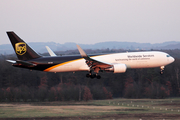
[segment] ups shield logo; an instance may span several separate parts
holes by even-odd
[[[16,52],[18,55],[22,55],[26,53],[26,44],[23,42],[19,42],[21,43],[16,43],[15,46]]]

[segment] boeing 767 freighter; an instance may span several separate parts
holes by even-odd
[[[169,55],[169,54],[162,52],[158,51],[140,52],[117,53],[112,54],[94,55],[89,56],[83,51],[79,45],[77,45],[77,47],[80,53],[80,55],[70,56],[57,56],[52,53],[52,56],[44,57],[39,55],[32,49],[19,37],[13,32],[7,32],[7,34],[11,42],[16,54],[18,58],[19,59],[15,61],[13,60],[7,60],[7,61],[12,63],[12,65],[17,67],[26,68],[33,70],[38,70],[48,72],[71,72],[82,71],[86,71],[90,72],[85,76],[87,77],[100,79],[102,77],[97,73],[102,72],[107,72],[122,73],[126,72],[127,69],[144,68],[149,68],[160,67],[160,73],[162,74],[165,66],[173,62],[174,62],[174,58]]]

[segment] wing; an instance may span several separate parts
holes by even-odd
[[[87,64],[89,68],[90,66],[90,70],[94,70],[94,72],[98,73],[100,69],[101,70],[102,70],[113,67],[113,65],[109,63],[104,62],[96,60],[88,56],[78,44],[77,47],[82,57],[86,60],[86,64]]]
[[[51,57],[52,56],[57,56],[47,45],[46,48],[48,51]]]

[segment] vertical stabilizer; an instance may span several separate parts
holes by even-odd
[[[11,42],[17,56],[19,60],[28,60],[40,57],[42,56],[39,55],[32,49],[26,44],[28,43],[26,43],[19,37],[13,32],[7,32],[7,34]]]

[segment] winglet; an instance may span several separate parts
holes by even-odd
[[[87,58],[88,56],[84,51],[79,45],[76,45],[80,53],[83,58]]]
[[[48,51],[51,57],[52,56],[57,56],[47,45],[46,48]]]

